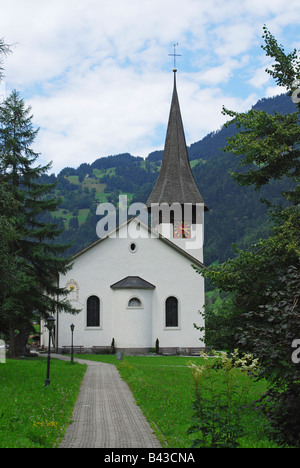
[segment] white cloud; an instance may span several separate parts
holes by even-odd
[[[178,89],[188,142],[198,141],[208,132],[217,129],[224,121],[221,110],[223,104],[236,110],[250,108],[259,92],[259,98],[271,92],[272,83],[264,72],[264,52],[260,49],[262,28],[265,22],[274,35],[279,34],[282,43],[291,24],[297,27],[300,17],[299,1],[267,0],[212,0],[204,2],[197,0],[128,0],[54,0],[47,2],[36,0],[11,0],[2,5],[0,20],[0,36],[10,43],[17,42],[14,53],[5,60],[6,91],[17,88],[32,107],[35,123],[42,128],[36,143],[45,161],[53,159],[55,172],[68,165],[76,167],[83,162],[91,162],[98,157],[123,152],[145,156],[151,151],[163,146],[164,133],[161,129],[167,122],[172,89],[172,59],[167,55],[172,52],[172,42],[179,42],[178,53],[182,55],[178,60]],[[299,44],[299,38],[293,37],[291,42]]]
[[[287,90],[285,87],[273,86],[269,86],[265,89],[264,96],[264,97],[269,98],[269,97],[273,97],[284,93],[288,91]]]
[[[257,56],[255,63],[252,63],[248,71],[249,73],[248,78],[248,82],[253,88],[260,89],[265,89],[272,81],[272,77],[265,71],[272,68],[273,60],[265,55]]]
[[[145,156],[155,148],[152,141],[156,126],[167,120],[168,106],[168,88],[171,88],[171,77],[168,76],[169,86],[157,81],[157,77],[153,74],[139,81],[140,76],[130,69],[119,69],[114,63],[97,74],[91,71],[83,76],[70,80],[63,89],[43,98],[37,96],[30,100],[35,116],[35,120],[41,127],[39,141],[41,152],[54,162],[54,167],[77,166],[84,161],[92,162],[97,157],[129,151],[136,155]]]
[[[252,43],[255,32],[254,25],[243,21],[236,24],[225,25],[218,28],[216,32],[217,39],[214,51],[218,54],[220,58],[225,59],[239,55],[247,52],[249,48]]]
[[[265,71],[265,67],[264,67],[257,69],[251,78],[251,79],[248,80],[248,83],[254,87],[257,88],[261,89],[263,87],[270,81],[270,77]]]

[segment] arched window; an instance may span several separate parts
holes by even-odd
[[[131,298],[128,302],[128,307],[139,308],[143,307],[142,306],[142,303],[140,299],[136,297]]]
[[[178,301],[176,297],[171,296],[166,299],[166,306],[165,310],[166,316],[166,327],[178,327]]]
[[[96,296],[90,296],[87,300],[87,327],[99,327],[100,325],[100,301],[98,297]]]

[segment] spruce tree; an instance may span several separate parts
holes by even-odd
[[[3,61],[3,57],[7,56],[10,52],[11,54],[11,46],[5,43],[5,42],[4,38],[0,38],[0,82],[3,78],[4,74],[4,69],[2,66]]]
[[[26,336],[31,330],[33,318],[51,316],[57,311],[76,312],[67,300],[67,290],[58,286],[58,279],[59,273],[64,273],[71,268],[69,260],[62,256],[67,246],[55,244],[54,239],[61,232],[56,224],[43,221],[43,215],[48,212],[54,212],[61,201],[51,194],[55,185],[41,182],[40,178],[50,169],[51,163],[44,166],[37,165],[38,154],[31,148],[39,130],[34,128],[32,121],[31,108],[27,107],[17,91],[13,91],[0,107],[0,173],[2,182],[8,186],[14,199],[18,205],[18,209],[14,217],[14,228],[17,236],[9,245],[10,254],[14,261],[18,265],[16,277],[2,298],[1,309],[2,322],[7,324],[9,331],[10,350],[12,355],[16,354],[15,343],[15,336]]]
[[[0,288],[0,304],[1,304],[9,291],[12,283],[15,281],[19,270],[16,267],[17,262],[12,253],[10,247],[17,238],[14,222],[14,217],[18,209],[18,205],[15,199],[13,198],[8,185],[3,183],[1,176],[0,179],[0,275],[1,279]],[[0,334],[4,339],[7,332],[7,328],[6,324],[3,320],[2,314],[0,312]]]

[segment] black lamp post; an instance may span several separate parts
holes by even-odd
[[[49,316],[48,318],[47,316],[47,322],[46,327],[48,328],[49,332],[48,354],[47,361],[47,376],[45,382],[45,386],[51,385],[50,384],[50,378],[49,380],[50,372],[50,350],[52,331],[54,327],[55,321],[55,320],[53,316]]]
[[[71,333],[71,361],[72,365],[74,363],[73,352],[73,334],[75,326],[76,325],[72,324],[70,325]]]

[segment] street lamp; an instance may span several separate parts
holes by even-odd
[[[74,363],[73,352],[73,334],[75,326],[76,325],[72,324],[70,325],[71,333],[71,361],[72,365]]]
[[[52,331],[54,327],[55,321],[55,320],[53,316],[48,316],[46,320],[47,320],[46,327],[48,328],[49,332],[48,352],[47,361],[47,374],[45,382],[45,386],[51,385],[50,384],[50,378],[49,380],[50,372],[50,350]]]

